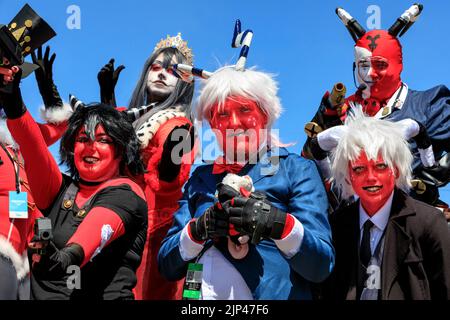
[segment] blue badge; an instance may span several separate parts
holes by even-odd
[[[9,217],[11,218],[15,218],[24,219],[28,218],[28,211],[27,192],[22,192],[18,193],[15,191],[10,191],[9,194]]]

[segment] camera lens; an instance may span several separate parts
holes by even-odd
[[[49,240],[50,236],[50,233],[48,231],[44,231],[43,233],[42,231],[41,238],[43,240]]]

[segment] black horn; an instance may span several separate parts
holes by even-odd
[[[130,122],[134,122],[135,121],[141,117],[149,111],[154,107],[156,103],[155,103],[148,105],[134,108],[124,111],[126,114]]]
[[[79,107],[85,107],[85,105],[82,101],[78,99],[73,95],[70,94],[69,97],[69,101],[71,106],[74,111]]]
[[[349,13],[342,8],[338,7],[335,12],[346,27],[355,42],[360,38],[366,33],[366,30],[359,24],[357,20],[352,17]]]
[[[413,5],[402,14],[388,30],[389,34],[395,37],[399,35],[400,38],[412,25],[417,19],[421,13],[423,9],[423,4],[416,3]]]

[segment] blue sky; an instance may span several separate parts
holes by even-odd
[[[0,23],[8,23],[27,1],[58,33],[49,43],[58,56],[55,63],[54,78],[65,100],[71,92],[86,102],[99,100],[98,86],[96,76],[99,69],[113,56],[118,64],[126,65],[115,91],[119,105],[126,105],[145,61],[157,42],[168,34],[175,35],[180,32],[194,52],[194,61],[197,66],[212,71],[224,64],[235,64],[240,50],[230,46],[235,19],[241,19],[243,29],[252,29],[254,33],[247,64],[277,75],[284,112],[276,125],[284,142],[298,142],[289,150],[299,153],[305,139],[303,128],[314,114],[324,92],[329,89],[337,82],[344,82],[349,93],[354,91],[352,73],[353,41],[335,13],[335,7],[342,6],[368,30],[367,21],[372,21],[373,13],[366,13],[370,5],[377,5],[380,11],[381,28],[386,29],[415,1],[387,1],[382,0],[336,1],[332,0],[314,1],[261,0],[181,1],[159,1],[53,0],[8,1],[0,0]],[[449,85],[450,51],[448,13],[450,9],[450,1],[420,1],[425,6],[422,15],[415,24],[401,39],[404,57],[403,80],[412,88],[418,90],[426,89],[438,84]],[[42,103],[33,76],[23,82],[23,96],[33,115]],[[69,29],[66,24],[71,15],[67,10],[70,5],[76,5],[80,10],[80,29]],[[450,186],[441,191],[444,201],[450,202]]]

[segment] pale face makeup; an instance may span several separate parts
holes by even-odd
[[[163,53],[160,53],[153,63],[149,68],[150,69],[147,75],[147,91],[150,98],[150,102],[159,102],[165,100],[174,90],[178,80],[179,79],[171,74],[163,67],[164,55]],[[176,56],[173,56],[171,64],[175,64],[178,63]]]

